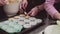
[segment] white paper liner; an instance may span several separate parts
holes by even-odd
[[[26,24],[22,26],[25,28],[31,28],[31,24]]]

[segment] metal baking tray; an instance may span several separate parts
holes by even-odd
[[[15,33],[13,34],[26,34],[40,27],[41,25],[42,27],[45,23],[44,24],[44,19],[42,19],[42,23],[40,23],[30,28],[25,29],[24,27],[21,32]],[[10,34],[4,31],[5,30],[0,29],[0,34]],[[6,18],[2,20],[0,21],[4,21],[8,19],[9,18]],[[37,19],[40,19],[38,16]]]

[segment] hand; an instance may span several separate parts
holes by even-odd
[[[60,20],[60,13],[58,12],[57,12],[52,16],[55,18],[59,20]]]
[[[20,11],[20,14],[23,13],[23,9],[18,10]]]
[[[22,4],[22,8],[25,9],[26,9],[26,8],[28,4],[27,0],[23,0]]]
[[[37,12],[38,14],[38,9],[39,8],[35,7],[28,13],[30,16],[36,16]]]
[[[0,0],[0,6],[5,5],[5,0]]]

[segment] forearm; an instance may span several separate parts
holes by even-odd
[[[52,18],[56,12],[57,14],[58,12],[55,8],[54,6],[55,0],[46,0],[45,5],[44,3],[44,8],[45,8],[49,15],[51,15]]]
[[[56,13],[55,13],[53,17],[60,20],[60,13],[58,12]]]
[[[51,15],[52,18],[59,19],[60,21],[60,14],[55,8],[53,5],[55,4],[47,2],[46,1],[44,8],[45,6],[45,8],[49,15]]]

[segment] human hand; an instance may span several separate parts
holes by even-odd
[[[59,20],[60,20],[60,13],[58,12],[57,12],[52,16],[55,18]]]
[[[37,7],[36,7],[32,8],[32,9],[28,14],[31,16],[36,16],[36,15],[38,12],[39,11]]]
[[[21,15],[23,13],[23,9],[21,9],[19,11]]]
[[[22,8],[25,9],[26,9],[26,8],[28,4],[27,0],[23,0],[22,4]]]
[[[5,5],[5,0],[0,0],[0,6]]]

